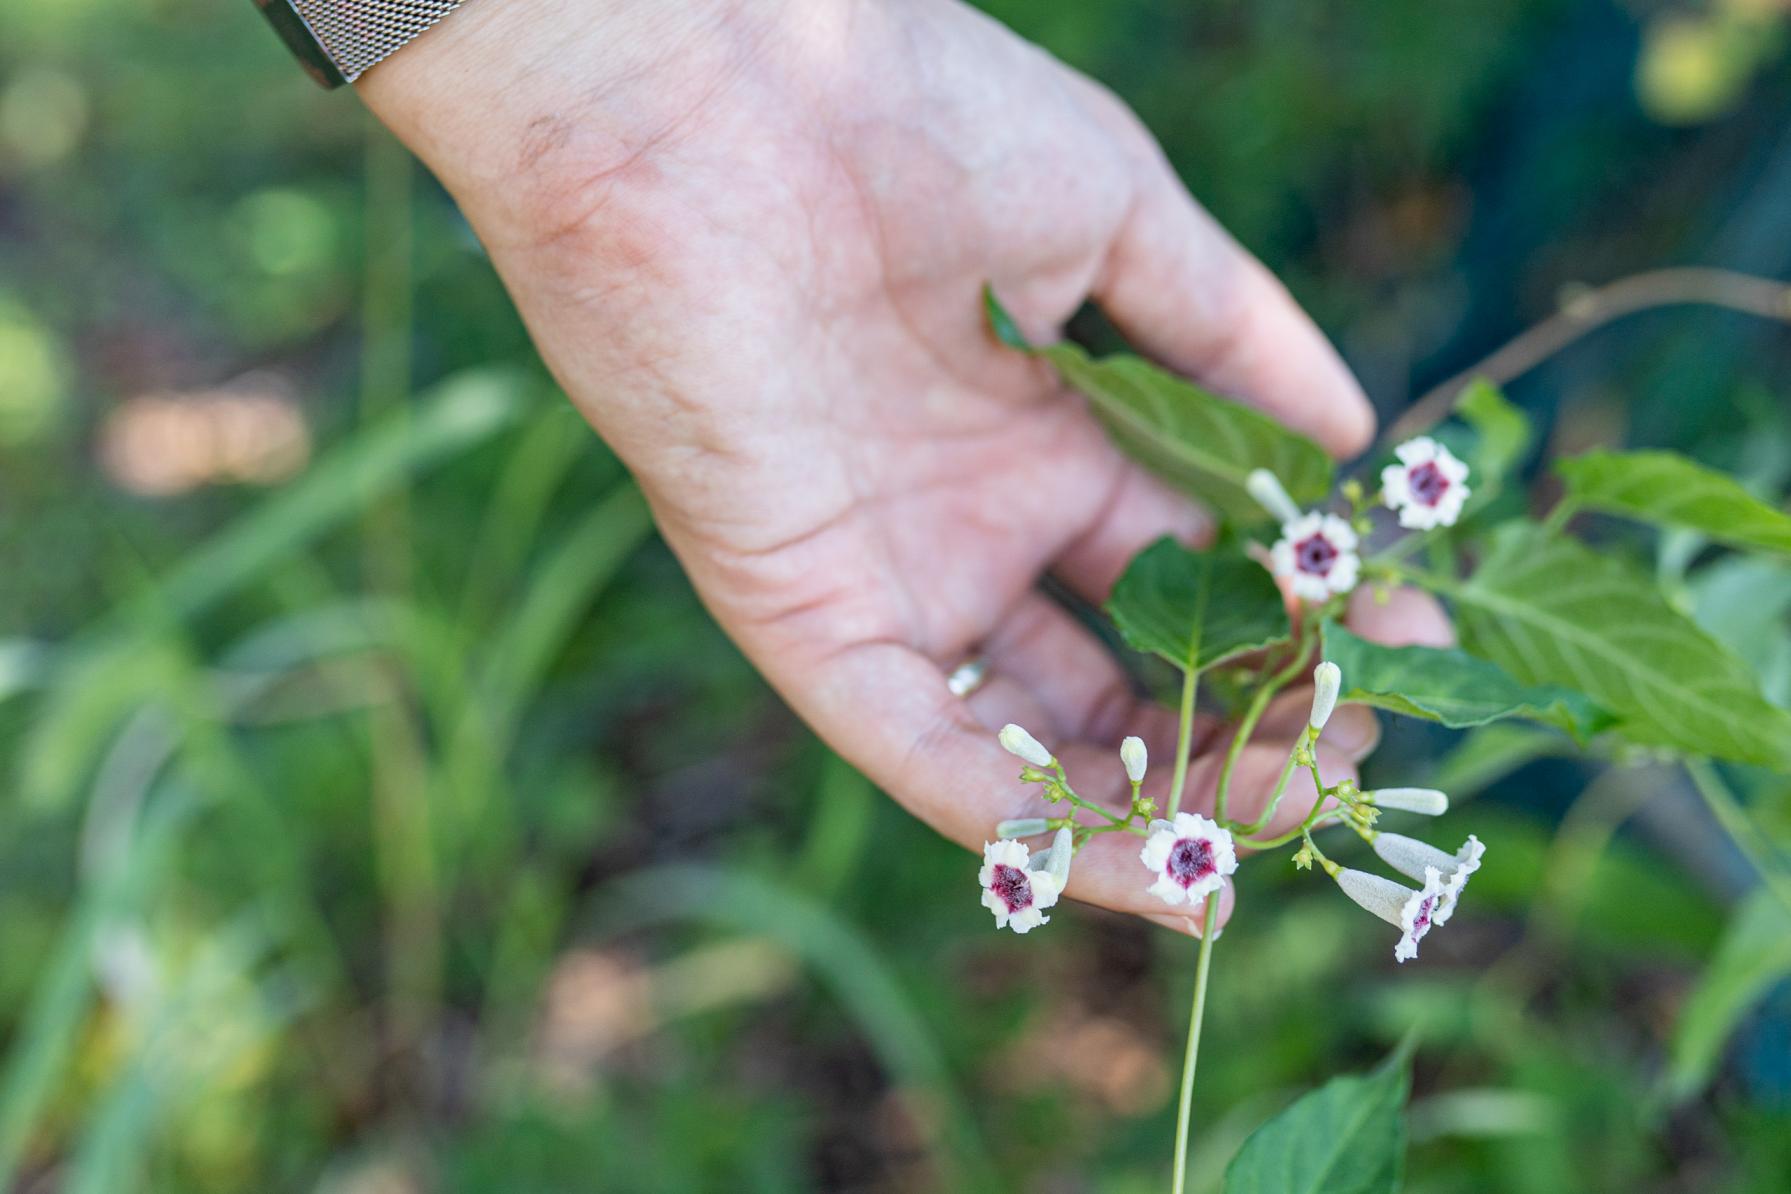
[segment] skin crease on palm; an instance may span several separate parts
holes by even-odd
[[[1047,369],[993,343],[980,314],[979,289],[990,280],[1030,335],[1047,340],[1091,297],[1142,351],[1313,436],[1341,457],[1362,451],[1372,435],[1372,412],[1344,366],[1285,291],[1192,201],[1139,121],[1109,93],[957,0],[474,0],[360,81],[363,98],[447,185],[484,242],[556,378],[634,473],[706,606],[786,699],[841,754],[939,832],[975,850],[1002,819],[1044,810],[993,733],[1012,719],[1060,754],[1083,795],[1124,801],[1119,738],[1140,733],[1154,760],[1145,792],[1165,798],[1175,744],[1174,714],[1139,698],[1111,654],[1038,585],[1047,573],[1086,601],[1100,602],[1134,552],[1163,533],[1198,542],[1207,517],[1124,459]],[[1135,836],[1113,833],[1079,854],[1067,895],[1192,932],[1194,909],[1172,912],[1150,895]],[[1232,808],[1254,816],[1306,716],[1308,693],[1282,696],[1240,762]],[[1381,604],[1360,593],[1350,612],[1357,631],[1391,642],[1448,643],[1451,631],[1437,607],[1409,592]],[[1346,778],[1378,738],[1371,712],[1344,707],[1319,744],[1326,780]],[[1201,721],[1184,808],[1210,809],[1226,729]],[[947,691],[945,673],[978,652],[990,661],[990,680],[966,702]],[[1314,796],[1296,780],[1276,829],[1297,823]]]

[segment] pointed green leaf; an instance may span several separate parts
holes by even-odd
[[[1409,1083],[1407,1060],[1403,1053],[1368,1075],[1338,1077],[1303,1097],[1252,1133],[1226,1170],[1223,1194],[1392,1194],[1400,1185],[1405,1145],[1403,1114]]]
[[[1292,632],[1283,597],[1267,570],[1241,554],[1220,551],[1194,552],[1165,537],[1136,555],[1114,589],[1106,608],[1126,642],[1138,651],[1157,654],[1185,671],[1192,659],[1195,670],[1203,670],[1247,652],[1286,640]]]
[[[1067,383],[1087,396],[1093,409],[1120,448],[1173,485],[1210,505],[1232,522],[1257,525],[1270,517],[1244,490],[1250,471],[1263,467],[1275,473],[1296,502],[1306,505],[1324,499],[1331,487],[1334,464],[1321,447],[1256,410],[1219,396],[1126,353],[1096,360],[1076,344],[1064,342],[1044,347],[1031,346],[991,291],[985,290],[985,305],[994,333],[1004,344],[1048,359]]]
[[[1444,588],[1454,599],[1463,645],[1471,653],[1495,663],[1526,685],[1558,685],[1580,691],[1618,718],[1620,731],[1637,742],[1791,770],[1791,716],[1767,703],[1747,665],[1662,600],[1648,577],[1626,564],[1533,524],[1515,523],[1500,528],[1486,557],[1469,582]]]
[[[1489,502],[1499,491],[1530,450],[1533,434],[1528,416],[1505,398],[1500,391],[1482,379],[1471,384],[1457,401],[1454,411],[1474,430],[1475,442],[1468,451],[1470,483],[1475,491],[1469,505],[1476,508]]]
[[[1791,516],[1757,499],[1732,477],[1671,452],[1655,451],[1622,453],[1601,451],[1559,461],[1556,468],[1567,484],[1569,495],[1583,506],[1664,526],[1687,528],[1733,546],[1791,554]]]
[[[1708,1082],[1737,1023],[1772,986],[1791,975],[1791,913],[1771,890],[1760,888],[1738,907],[1714,954],[1682,1010],[1674,1035],[1667,1081],[1669,1096],[1678,1101],[1696,1095]]]
[[[1439,649],[1421,646],[1387,647],[1362,639],[1335,622],[1328,622],[1323,629],[1323,657],[1339,665],[1344,679],[1344,699],[1462,729],[1517,716],[1554,725],[1582,741],[1610,723],[1611,718],[1583,693],[1555,685],[1529,685],[1519,682],[1497,665],[1457,649]]]

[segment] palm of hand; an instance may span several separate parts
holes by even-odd
[[[1124,788],[1113,744],[1138,732],[1167,760],[1174,732],[1078,621],[1036,587],[1048,572],[1086,600],[1100,601],[1131,554],[1160,534],[1197,535],[1204,518],[1117,454],[1081,403],[1042,366],[994,344],[980,319],[979,288],[991,280],[1033,334],[1046,338],[1091,293],[1146,350],[1220,388],[1247,396],[1340,449],[1360,446],[1366,411],[1334,356],[1279,288],[1188,200],[1140,127],[1113,98],[964,8],[942,5],[863,7],[849,24],[749,30],[690,55],[675,86],[642,103],[656,114],[622,140],[563,116],[532,124],[521,153],[534,177],[528,203],[461,193],[556,374],[634,470],[706,604],[797,710],[842,753],[924,819],[968,846],[985,839],[998,819],[1038,811],[991,732],[1007,719],[1029,725],[1070,764],[1080,787]],[[1078,866],[1069,894],[1186,925],[1145,896],[1134,848],[1104,837]],[[1340,717],[1328,770],[1341,778],[1374,739],[1371,719]],[[1247,750],[1238,775],[1243,810],[1286,755],[1284,743]],[[992,679],[967,702],[948,693],[944,672],[972,651],[989,659]],[[1304,716],[1297,693],[1264,726],[1291,734]],[[1210,760],[1194,770],[1190,803],[1214,777]]]

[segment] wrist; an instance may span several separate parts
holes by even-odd
[[[521,217],[538,191],[552,191],[571,175],[599,175],[609,163],[623,163],[669,124],[701,104],[739,57],[743,40],[756,34],[737,0],[473,0],[362,77],[356,86],[368,106],[458,197],[476,223]],[[755,23],[787,4],[751,4]]]

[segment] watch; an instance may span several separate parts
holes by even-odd
[[[355,81],[362,73],[394,52],[461,5],[464,0],[254,0],[260,10],[309,74],[323,86],[332,88]]]

